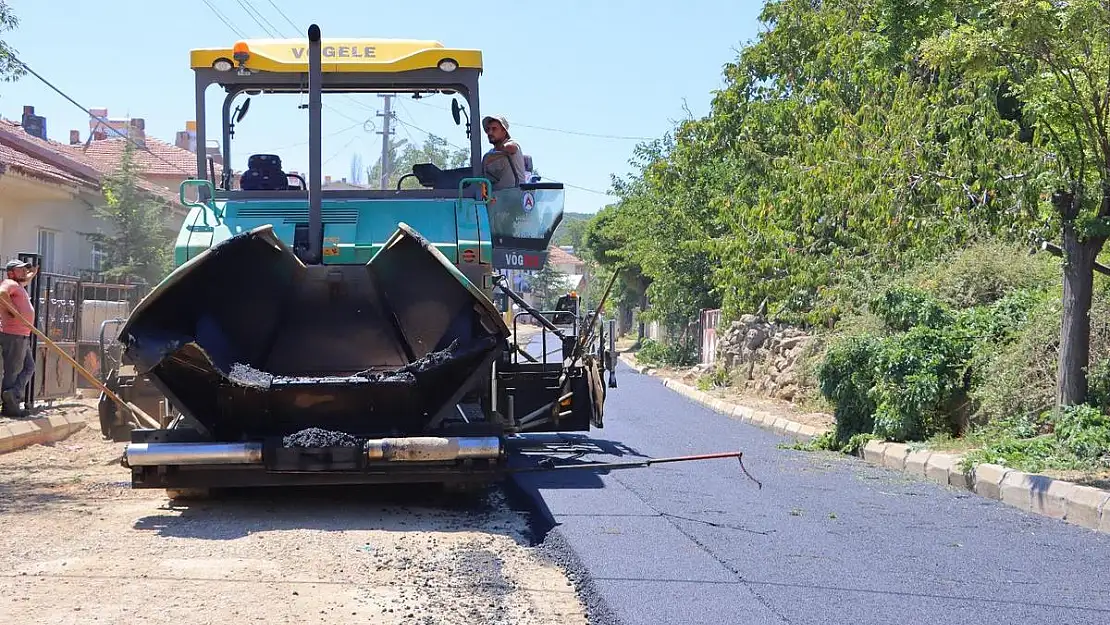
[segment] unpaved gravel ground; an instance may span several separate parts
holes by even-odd
[[[205,502],[170,502],[161,490],[130,490],[127,471],[117,463],[124,444],[102,441],[94,412],[87,407],[89,427],[60,442],[0,455],[0,624],[151,623],[295,623],[322,622],[427,623],[586,623],[583,608],[564,572],[532,551],[527,518],[511,509],[499,491],[479,500],[427,502],[436,493],[418,488],[257,491],[223,495]]]

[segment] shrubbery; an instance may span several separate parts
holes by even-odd
[[[1097,290],[1092,315],[1092,362],[1088,403],[1055,413],[1056,356],[1061,310],[1057,260],[1021,254],[1009,245],[989,242],[967,248],[938,263],[921,267],[900,280],[889,280],[864,299],[868,306],[824,338],[829,342],[817,369],[820,393],[834,405],[835,433],[810,444],[808,448],[853,451],[872,438],[900,441],[921,441],[962,436],[976,449],[965,456],[965,468],[986,461],[1029,471],[1110,468],[1110,323],[1110,293]]]
[[[696,350],[688,343],[677,341],[659,342],[652,339],[645,339],[636,354],[637,361],[646,364],[676,366],[691,366],[698,363]]]
[[[995,361],[1028,326],[1032,314],[1046,302],[1045,285],[1035,282],[1047,275],[1043,260],[1014,255],[1012,247],[989,243],[971,247],[884,287],[868,299],[868,313],[882,322],[879,328],[833,340],[818,371],[822,394],[835,405],[838,442],[842,443],[859,433],[869,433],[892,441],[923,440],[936,435],[960,435],[992,396],[979,390],[987,386],[997,395],[997,384],[986,384]],[[1001,261],[1002,249],[1009,252],[1010,263]],[[982,265],[993,268],[991,272],[982,271]],[[1110,373],[1107,388],[1110,397]]]
[[[993,423],[978,438],[984,443],[982,447],[966,454],[963,461],[965,470],[979,463],[992,463],[1024,471],[1103,469],[1110,468],[1110,418],[1099,409],[1088,405],[1066,407],[1054,419],[1049,412],[1034,420],[1023,419]]]

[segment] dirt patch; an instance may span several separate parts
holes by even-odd
[[[99,429],[99,424],[96,414],[97,399],[75,397],[64,398],[43,402],[37,402],[30,413],[25,418],[19,419],[4,416],[0,416],[0,425],[25,421],[48,418],[52,416],[79,414],[84,416],[93,425]]]
[[[102,440],[92,412],[89,426],[62,442],[0,455],[0,623],[54,623],[325,622],[345,620],[380,623],[586,623],[582,606],[564,572],[533,552],[527,518],[511,510],[499,490],[477,500],[441,500],[435,490],[415,488],[278,489],[241,491],[198,502],[170,503],[162,490],[131,490],[128,471],[118,464],[124,444]]]

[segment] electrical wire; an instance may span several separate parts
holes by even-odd
[[[353,137],[345,144],[331,155],[327,159],[323,160],[322,164],[326,164],[335,158],[354,142],[360,138],[356,135],[357,136]]]
[[[219,10],[215,8],[209,0],[202,0],[215,15],[219,19],[240,38],[245,38],[245,35],[234,26],[230,22]]]
[[[365,129],[366,122],[359,122],[357,123],[324,136],[324,138],[330,138],[349,132],[357,127],[361,126]],[[271,152],[274,152],[307,145],[311,142],[308,141],[305,141],[270,149]],[[365,121],[372,123],[371,119]]]
[[[268,0],[269,4],[289,23],[295,31],[298,30],[298,26],[277,6],[273,0]]]
[[[155,158],[189,176],[193,176],[194,172],[188,171],[175,164],[168,161],[127,135],[114,128],[109,121],[94,114],[63,91],[54,85],[13,54],[9,52],[9,57],[46,85],[59,94],[75,106],[116,134],[125,139],[137,148],[148,153]]]
[[[442,141],[448,145],[456,148],[462,150],[466,149],[449,141],[443,137],[439,136],[411,123],[397,117],[394,119],[401,124],[412,128],[421,132],[435,139]],[[613,194],[560,181],[554,178],[550,178],[554,182],[558,182],[567,187],[604,196],[613,196]]]
[[[652,137],[616,135],[612,135],[574,131],[564,129],[533,125],[517,122],[512,122],[513,126],[529,128],[564,134],[597,138],[620,140],[653,141]],[[446,112],[448,110],[438,105],[418,100],[413,101],[420,105],[429,107]]]
[[[273,37],[277,38],[281,36],[276,34],[277,30],[261,13],[251,4],[250,0],[236,0],[237,2],[260,27]],[[263,25],[262,22],[263,20],[269,28]],[[257,19],[254,15],[257,14]]]

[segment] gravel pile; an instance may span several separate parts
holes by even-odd
[[[343,447],[359,447],[363,446],[363,440],[349,434],[311,427],[283,437],[283,445],[287,448],[299,447],[304,448]]]
[[[431,352],[407,365],[401,370],[417,373],[421,373],[431,369],[437,368],[450,361],[453,357],[458,345],[458,339],[456,339],[446,348],[439,351]]]
[[[262,388],[269,388],[272,382],[273,376],[243,363],[234,363],[228,376],[229,380],[241,385]]]

